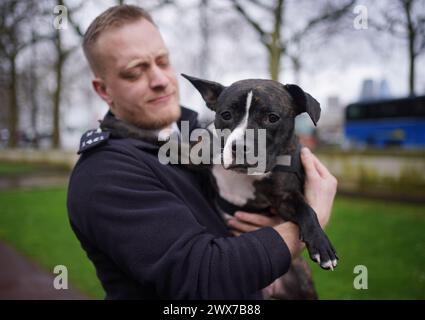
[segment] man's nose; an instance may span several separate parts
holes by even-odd
[[[151,89],[156,90],[165,88],[169,84],[169,80],[166,74],[162,69],[157,66],[153,66],[151,70],[150,75],[150,85]]]

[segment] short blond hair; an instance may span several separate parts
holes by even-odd
[[[135,22],[141,19],[145,19],[154,25],[155,24],[150,14],[142,8],[134,5],[119,5],[111,7],[95,18],[89,26],[84,35],[83,40],[83,50],[93,72],[96,74],[98,70],[98,66],[95,62],[96,60],[93,51],[93,47],[100,35],[107,30]]]

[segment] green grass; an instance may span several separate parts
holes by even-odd
[[[332,220],[327,229],[327,233],[337,249],[340,260],[337,269],[333,272],[321,270],[317,265],[311,264],[317,289],[321,299],[425,299],[425,205],[413,205],[341,197],[336,200]],[[104,293],[96,277],[94,269],[76,239],[68,223],[65,204],[66,198],[66,188],[61,189],[0,192],[0,238],[13,246],[51,272],[55,265],[62,264],[67,266],[71,284],[92,297],[103,298]],[[353,281],[356,275],[352,271],[356,265],[365,265],[368,269],[368,290],[356,290],[353,286]]]
[[[8,162],[0,161],[0,177],[4,177],[23,176],[31,174],[61,173],[69,172],[69,168],[68,168],[63,165],[57,165],[38,163]]]
[[[25,191],[10,191],[0,192],[0,239],[12,245],[26,256],[35,261],[47,271],[52,273],[55,265],[65,265],[68,269],[70,285],[78,289],[90,297],[97,298],[104,298],[104,292],[96,276],[94,268],[82,249],[69,224],[66,211],[66,188],[48,190],[44,189]]]
[[[323,270],[311,263],[317,290],[321,299],[425,299],[425,205],[412,205],[389,202],[349,198],[338,198],[335,204],[331,222],[326,231],[337,251],[340,259],[338,266],[333,272]],[[356,276],[353,272],[355,265],[363,265],[367,267],[368,277],[368,290],[355,290],[352,282]]]
[[[0,162],[0,176],[21,175],[23,175],[35,172],[39,169],[38,166],[30,164],[16,163],[8,163]]]

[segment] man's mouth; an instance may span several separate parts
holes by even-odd
[[[158,104],[166,102],[172,97],[174,93],[170,93],[170,94],[163,95],[153,99],[148,100],[148,103],[154,104]]]

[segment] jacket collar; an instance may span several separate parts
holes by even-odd
[[[181,129],[181,122],[184,121],[188,121],[189,125],[189,129],[190,133],[194,129],[199,127],[199,124],[197,119],[198,115],[198,113],[192,110],[185,107],[181,106],[181,115],[180,119],[177,120],[177,125],[180,131]],[[128,138],[125,140],[127,140],[133,145],[140,149],[148,151],[157,151],[159,148],[159,146],[139,139],[132,138]],[[115,116],[110,112],[112,111],[108,111],[108,114]]]

